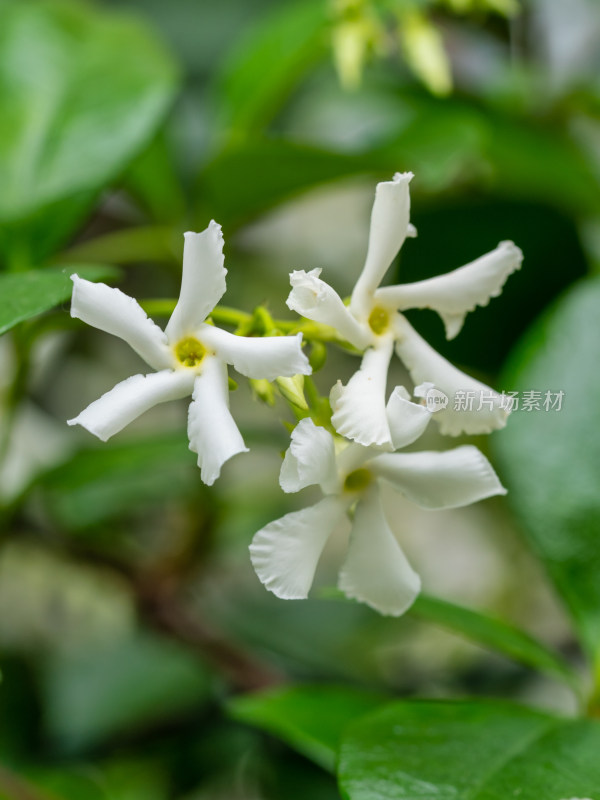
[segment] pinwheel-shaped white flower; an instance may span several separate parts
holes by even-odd
[[[413,283],[379,288],[380,282],[407,237],[416,234],[409,222],[410,201],[409,188],[412,173],[395,174],[393,181],[378,183],[372,213],[368,250],[365,264],[352,293],[350,304],[347,308],[335,291],[319,277],[321,270],[295,271],[291,274],[292,290],[287,301],[289,307],[305,317],[334,327],[341,336],[365,353],[360,368],[344,387],[338,382],[331,392],[332,423],[339,433],[365,445],[390,445],[391,437],[385,414],[385,391],[388,366],[394,347],[399,358],[404,362],[415,384],[429,382],[449,398],[448,407],[435,413],[442,432],[453,436],[462,433],[486,433],[504,425],[508,414],[499,395],[488,387],[455,368],[424,341],[400,312],[412,308],[430,308],[438,312],[444,321],[447,338],[454,338],[461,329],[466,314],[478,305],[486,305],[491,297],[498,296],[508,276],[521,266],[522,252],[510,241],[501,242],[497,248],[476,260],[445,275]],[[464,392],[460,397],[471,398],[472,410],[455,407],[456,392]]]
[[[67,423],[71,425],[79,424],[105,442],[146,410],[160,403],[192,395],[188,418],[188,432],[191,450],[197,453],[202,480],[210,486],[219,476],[222,465],[233,456],[248,450],[229,410],[228,363],[244,376],[272,380],[278,377],[312,372],[306,357],[301,350],[301,335],[259,338],[237,336],[205,322],[207,317],[226,290],[222,235],[220,226],[213,221],[204,232],[185,234],[182,281],[179,299],[164,332],[150,319],[136,301],[117,289],[71,276],[74,283],[71,315],[97,328],[122,338],[156,371],[147,375],[139,374],[124,380]]]
[[[296,426],[281,469],[280,484],[287,493],[318,483],[325,497],[315,505],[289,514],[267,525],[256,534],[250,547],[252,563],[262,583],[277,596],[286,599],[306,598],[312,583],[318,560],[329,536],[354,507],[347,555],[339,575],[339,588],[348,596],[364,602],[384,614],[399,615],[406,611],[420,591],[420,580],[409,564],[384,515],[380,497],[380,482],[385,481],[418,505],[428,509],[455,508],[505,492],[489,462],[474,446],[464,446],[444,452],[389,453],[376,446],[367,447],[354,443],[339,444],[330,433],[305,418]],[[396,387],[388,404],[387,415],[394,446],[403,446],[417,439],[429,421],[430,413],[422,406],[411,403],[403,387]]]

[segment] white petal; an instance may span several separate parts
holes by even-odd
[[[297,374],[310,374],[312,370],[306,356],[302,351],[302,333],[293,336],[249,337],[239,336],[210,325],[203,325],[197,336],[209,350],[213,350],[222,361],[234,366],[237,371],[249,378],[273,380],[279,376],[290,377]]]
[[[346,505],[339,497],[328,496],[315,505],[300,511],[290,513],[266,526],[256,533],[250,546],[251,561],[259,578],[264,585],[277,596],[284,599],[299,599],[306,598],[312,583],[318,561],[328,538],[338,523],[343,518]]]
[[[397,331],[396,352],[407,368],[415,385],[430,382],[449,399],[445,408],[435,412],[433,416],[443,434],[458,435],[463,432],[471,434],[480,433],[487,433],[505,426],[509,411],[503,408],[502,397],[488,386],[457,369],[427,344],[403,317],[398,316],[395,327]]]
[[[291,443],[285,455],[280,474],[280,484],[284,492],[296,492],[310,485],[320,484],[326,492],[333,491],[337,481],[337,476],[334,441],[332,435],[322,427],[316,426],[310,418],[304,418],[297,424],[291,435]]]
[[[411,402],[408,398],[408,394],[402,385],[393,390],[387,405],[387,417],[394,449],[400,449],[417,440],[425,430],[431,418],[431,413],[425,406]]]
[[[438,312],[444,321],[447,339],[452,339],[459,333],[467,313],[477,306],[486,306],[490,299],[499,295],[506,280],[514,271],[520,268],[523,257],[521,250],[511,241],[504,241],[499,244],[497,248],[472,262],[444,275],[409,284],[387,287],[377,290],[375,301],[402,310],[413,308],[430,308]]]
[[[173,367],[173,358],[165,334],[146,314],[136,301],[116,288],[112,288],[103,283],[93,283],[74,274],[70,277],[74,283],[70,316],[79,319],[94,327],[123,339],[153,368],[158,370]]]
[[[290,309],[307,318],[317,322],[331,326],[345,339],[359,349],[363,349],[371,338],[369,331],[358,323],[338,295],[329,285],[319,278],[321,269],[314,269],[307,273],[303,270],[290,273],[290,281],[293,288],[288,297],[286,303]]]
[[[188,433],[191,450],[198,454],[198,465],[201,469],[201,478],[206,485],[212,485],[219,476],[222,465],[236,454],[247,451],[243,439],[229,410],[229,395],[227,371],[226,365],[217,358],[208,356],[203,360],[201,374],[195,379],[192,402],[189,407],[188,420]]]
[[[426,381],[414,387],[413,392],[413,396],[420,398],[426,398],[429,391],[435,388],[434,383]]]
[[[393,484],[395,488],[421,507],[432,509],[461,507],[492,496],[506,493],[491,465],[482,453],[474,446],[468,445],[441,452],[387,453],[377,456],[368,463],[373,473]]]
[[[172,343],[194,333],[212,310],[225,292],[227,271],[224,267],[223,242],[221,227],[213,220],[202,233],[185,232],[181,289],[179,299],[166,328],[166,333]]]
[[[379,492],[371,490],[357,505],[354,517],[347,557],[339,576],[339,587],[347,596],[366,603],[381,613],[396,616],[403,614],[412,604],[420,591],[420,580],[418,575],[413,571],[388,524],[383,513]]]
[[[392,350],[392,341],[389,337],[379,343],[378,347],[368,349],[364,354],[360,368],[344,387],[340,381],[331,389],[330,402],[333,413],[331,421],[338,433],[366,446],[373,444],[392,446],[392,441],[386,411],[385,400],[387,372]]]
[[[350,474],[364,466],[369,460],[383,452],[382,448],[377,446],[365,447],[354,442],[348,442],[344,447],[343,442],[340,450],[336,454],[337,469],[339,476],[345,480]]]
[[[397,173],[391,181],[378,183],[372,213],[367,256],[363,270],[355,286],[350,307],[355,316],[360,319],[367,317],[374,293],[393,260],[399,251],[409,231],[410,200],[409,185],[413,173]]]
[[[192,393],[194,374],[183,370],[164,370],[150,375],[135,375],[119,383],[111,390],[92,403],[75,418],[67,421],[69,425],[79,424],[101,440],[106,441],[143,413],[159,403],[182,398]]]

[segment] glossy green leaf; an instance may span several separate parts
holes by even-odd
[[[490,702],[455,702],[410,701],[391,704],[351,725],[342,739],[339,764],[339,779],[343,797],[352,800],[504,800],[515,797],[521,800],[569,800],[573,798],[596,798],[600,784],[600,723],[586,719],[561,719],[509,704]]]
[[[422,618],[437,624],[461,635],[474,642],[534,669],[541,671],[572,684],[576,684],[576,676],[567,663],[560,656],[526,633],[505,622],[476,611],[427,595],[420,595],[411,608],[411,612]]]
[[[344,686],[314,686],[287,687],[235,698],[228,704],[229,712],[236,719],[275,735],[326,769],[334,770],[337,751],[342,731],[349,722],[381,705],[386,699],[384,695]]]
[[[113,267],[102,265],[81,265],[73,264],[66,268],[56,268],[18,273],[8,273],[0,274],[0,334],[5,333],[17,324],[52,308],[70,299],[73,285],[69,276],[75,272],[82,277],[92,281],[105,280],[115,280],[120,272]]]
[[[174,63],[154,36],[139,22],[121,14],[109,14],[90,5],[63,0],[20,0],[0,4],[0,92],[2,99],[2,125],[0,131],[0,220],[4,226],[4,249],[27,248],[35,251],[36,243],[31,237],[31,227],[39,230],[61,219],[62,201],[72,204],[78,197],[86,207],[92,196],[118,175],[152,135],[173,97],[176,81]]]
[[[517,515],[523,531],[534,550],[540,556],[572,614],[583,642],[594,661],[597,673],[600,678],[600,551],[598,535],[600,528],[600,374],[596,366],[600,363],[600,280],[596,278],[579,283],[557,303],[553,310],[535,325],[516,350],[501,385],[520,392],[538,392],[539,410],[521,410],[513,412],[506,428],[494,442],[503,477],[509,490],[508,498]],[[561,409],[544,409],[545,392],[564,392]]]
[[[248,32],[241,43],[234,47],[226,61],[215,88],[215,98],[221,125],[235,138],[261,129],[272,117],[307,70],[327,52],[328,38],[327,34],[328,6],[320,0],[301,0],[297,2],[276,6],[273,13]]]

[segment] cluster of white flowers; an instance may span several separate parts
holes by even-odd
[[[322,551],[331,531],[349,515],[352,522],[347,556],[340,572],[339,587],[347,596],[358,599],[386,614],[401,615],[417,597],[420,585],[384,515],[378,486],[384,480],[424,509],[454,508],[505,492],[487,459],[472,445],[441,452],[396,452],[419,438],[434,415],[443,434],[486,433],[503,426],[509,413],[493,390],[456,369],[425,342],[400,312],[412,308],[432,308],[443,318],[448,339],[459,333],[467,312],[497,296],[508,276],[521,265],[522,253],[512,242],[504,242],[477,260],[443,276],[404,285],[379,287],[405,239],[417,234],[410,222],[409,172],[377,185],[366,260],[348,306],[320,276],[320,270],[292,272],[288,306],[302,316],[333,329],[363,354],[361,366],[344,387],[339,380],[330,391],[332,433],[308,417],[297,423],[281,468],[280,483],[285,492],[295,492],[310,485],[319,485],[325,497],[317,504],[270,523],[256,534],[250,548],[253,567],[266,587],[282,598],[306,598]],[[105,441],[153,405],[192,394],[188,420],[189,447],[197,454],[203,482],[213,484],[226,460],[247,449],[229,410],[227,364],[251,379],[269,379],[311,374],[310,364],[302,351],[302,336],[242,337],[216,328],[208,317],[226,289],[221,228],[213,221],[202,234],[186,233],[180,298],[164,332],[151,321],[136,301],[119,291],[75,276],[71,315],[125,340],[156,372],[127,378],[71,420]],[[484,392],[492,401],[474,413],[457,413],[451,403],[434,414],[424,405],[412,402],[405,388],[398,385],[386,400],[387,372],[394,348],[416,385],[415,396],[423,396],[423,383],[452,399],[458,391]]]

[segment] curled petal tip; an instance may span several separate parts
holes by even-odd
[[[406,181],[406,182],[410,182],[415,174],[409,171],[404,173],[398,172],[394,174],[392,182],[394,183],[398,183]]]
[[[517,260],[517,264],[516,269],[520,269],[523,259],[523,253],[521,249],[511,240],[504,240],[498,243],[498,247],[514,255]]]

